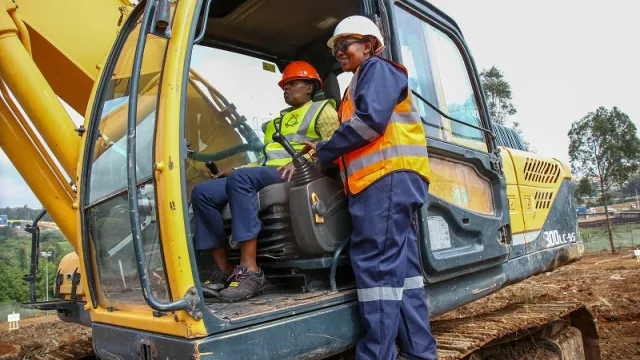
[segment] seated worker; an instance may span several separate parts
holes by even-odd
[[[315,142],[329,139],[339,124],[334,100],[311,102],[315,93],[322,88],[322,82],[316,69],[311,65],[303,61],[296,61],[288,65],[283,72],[282,79],[278,84],[283,90],[284,99],[293,109],[268,123],[265,132],[263,155],[258,161],[238,168],[222,170],[208,181],[196,185],[192,192],[192,201],[195,218],[195,247],[199,250],[211,249],[214,262],[209,279],[203,285],[203,294],[208,297],[216,297],[229,301],[238,301],[248,299],[263,289],[266,284],[265,274],[256,264],[257,237],[261,228],[258,212],[257,193],[266,186],[290,180],[295,170],[291,162],[291,157],[282,146],[270,138],[277,129],[287,138],[296,151],[300,151],[304,146],[301,141]],[[221,211],[229,201],[232,218],[232,237],[234,242],[240,243],[241,249],[240,265],[235,267],[229,262],[226,251]]]

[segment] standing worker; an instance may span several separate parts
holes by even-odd
[[[216,297],[231,302],[245,300],[260,292],[266,284],[265,274],[258,266],[256,261],[257,249],[257,237],[261,229],[257,193],[266,186],[290,180],[295,171],[290,156],[281,145],[272,141],[271,135],[277,131],[289,140],[294,149],[299,152],[304,146],[301,141],[316,141],[330,138],[339,125],[334,100],[312,101],[316,92],[322,88],[322,82],[316,69],[309,63],[302,61],[294,61],[283,70],[282,80],[277,84],[282,88],[285,102],[293,108],[281,116],[270,121],[265,131],[263,155],[258,161],[236,169],[222,170],[210,180],[196,185],[192,192],[192,201],[195,218],[195,245],[198,250],[211,250],[213,263],[209,279],[203,285],[203,292],[205,297]],[[229,261],[226,250],[221,211],[229,201],[232,218],[232,241],[240,243],[241,251],[240,264],[234,267]]]
[[[426,200],[428,193],[428,177],[430,173],[425,132],[411,96],[406,69],[401,65],[376,56],[384,49],[384,41],[377,26],[365,16],[350,16],[338,24],[328,45],[344,70],[354,74],[339,109],[340,126],[329,140],[307,145],[305,150],[315,149],[317,158],[323,166],[338,162],[348,199],[353,228],[350,247],[350,258],[356,278],[357,293],[364,335],[356,346],[356,359],[396,359],[396,337],[401,353],[398,358],[421,359],[437,359],[436,341],[430,332],[429,317],[417,244],[417,236],[413,215]]]

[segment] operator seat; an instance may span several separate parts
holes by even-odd
[[[326,99],[333,99],[338,105],[341,100],[341,95],[339,83],[337,77],[334,73],[330,72],[327,76],[323,81],[323,89],[317,92],[313,100],[318,101]]]
[[[257,199],[260,219],[262,223],[262,228],[258,237],[258,257],[277,260],[289,259],[298,257],[299,253],[291,221],[293,216],[305,216],[301,214],[292,214],[289,209],[290,199],[290,190],[296,186],[294,181],[270,185],[258,192]],[[318,91],[312,101],[319,101],[327,99],[332,99],[339,103],[341,99],[339,84],[336,75],[331,72],[323,82],[323,90]],[[222,216],[225,223],[225,233],[230,237],[231,229],[231,215],[229,203],[222,210]],[[342,186],[339,175],[330,170],[324,173]],[[237,250],[239,244],[229,243],[231,247],[230,254],[233,258],[233,250]]]

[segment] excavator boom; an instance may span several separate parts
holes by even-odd
[[[21,38],[29,38],[33,61],[56,94],[78,113],[84,115],[88,104],[92,89],[122,24],[133,8],[134,3],[127,0],[107,0],[93,1],[73,0],[64,2],[29,0],[16,0],[15,4],[19,7],[19,18],[13,19],[18,25],[22,19],[25,28],[21,32]],[[25,29],[28,35],[22,34]]]

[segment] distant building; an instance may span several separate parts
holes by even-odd
[[[8,216],[6,215],[0,215],[0,228],[7,227],[8,225]]]

